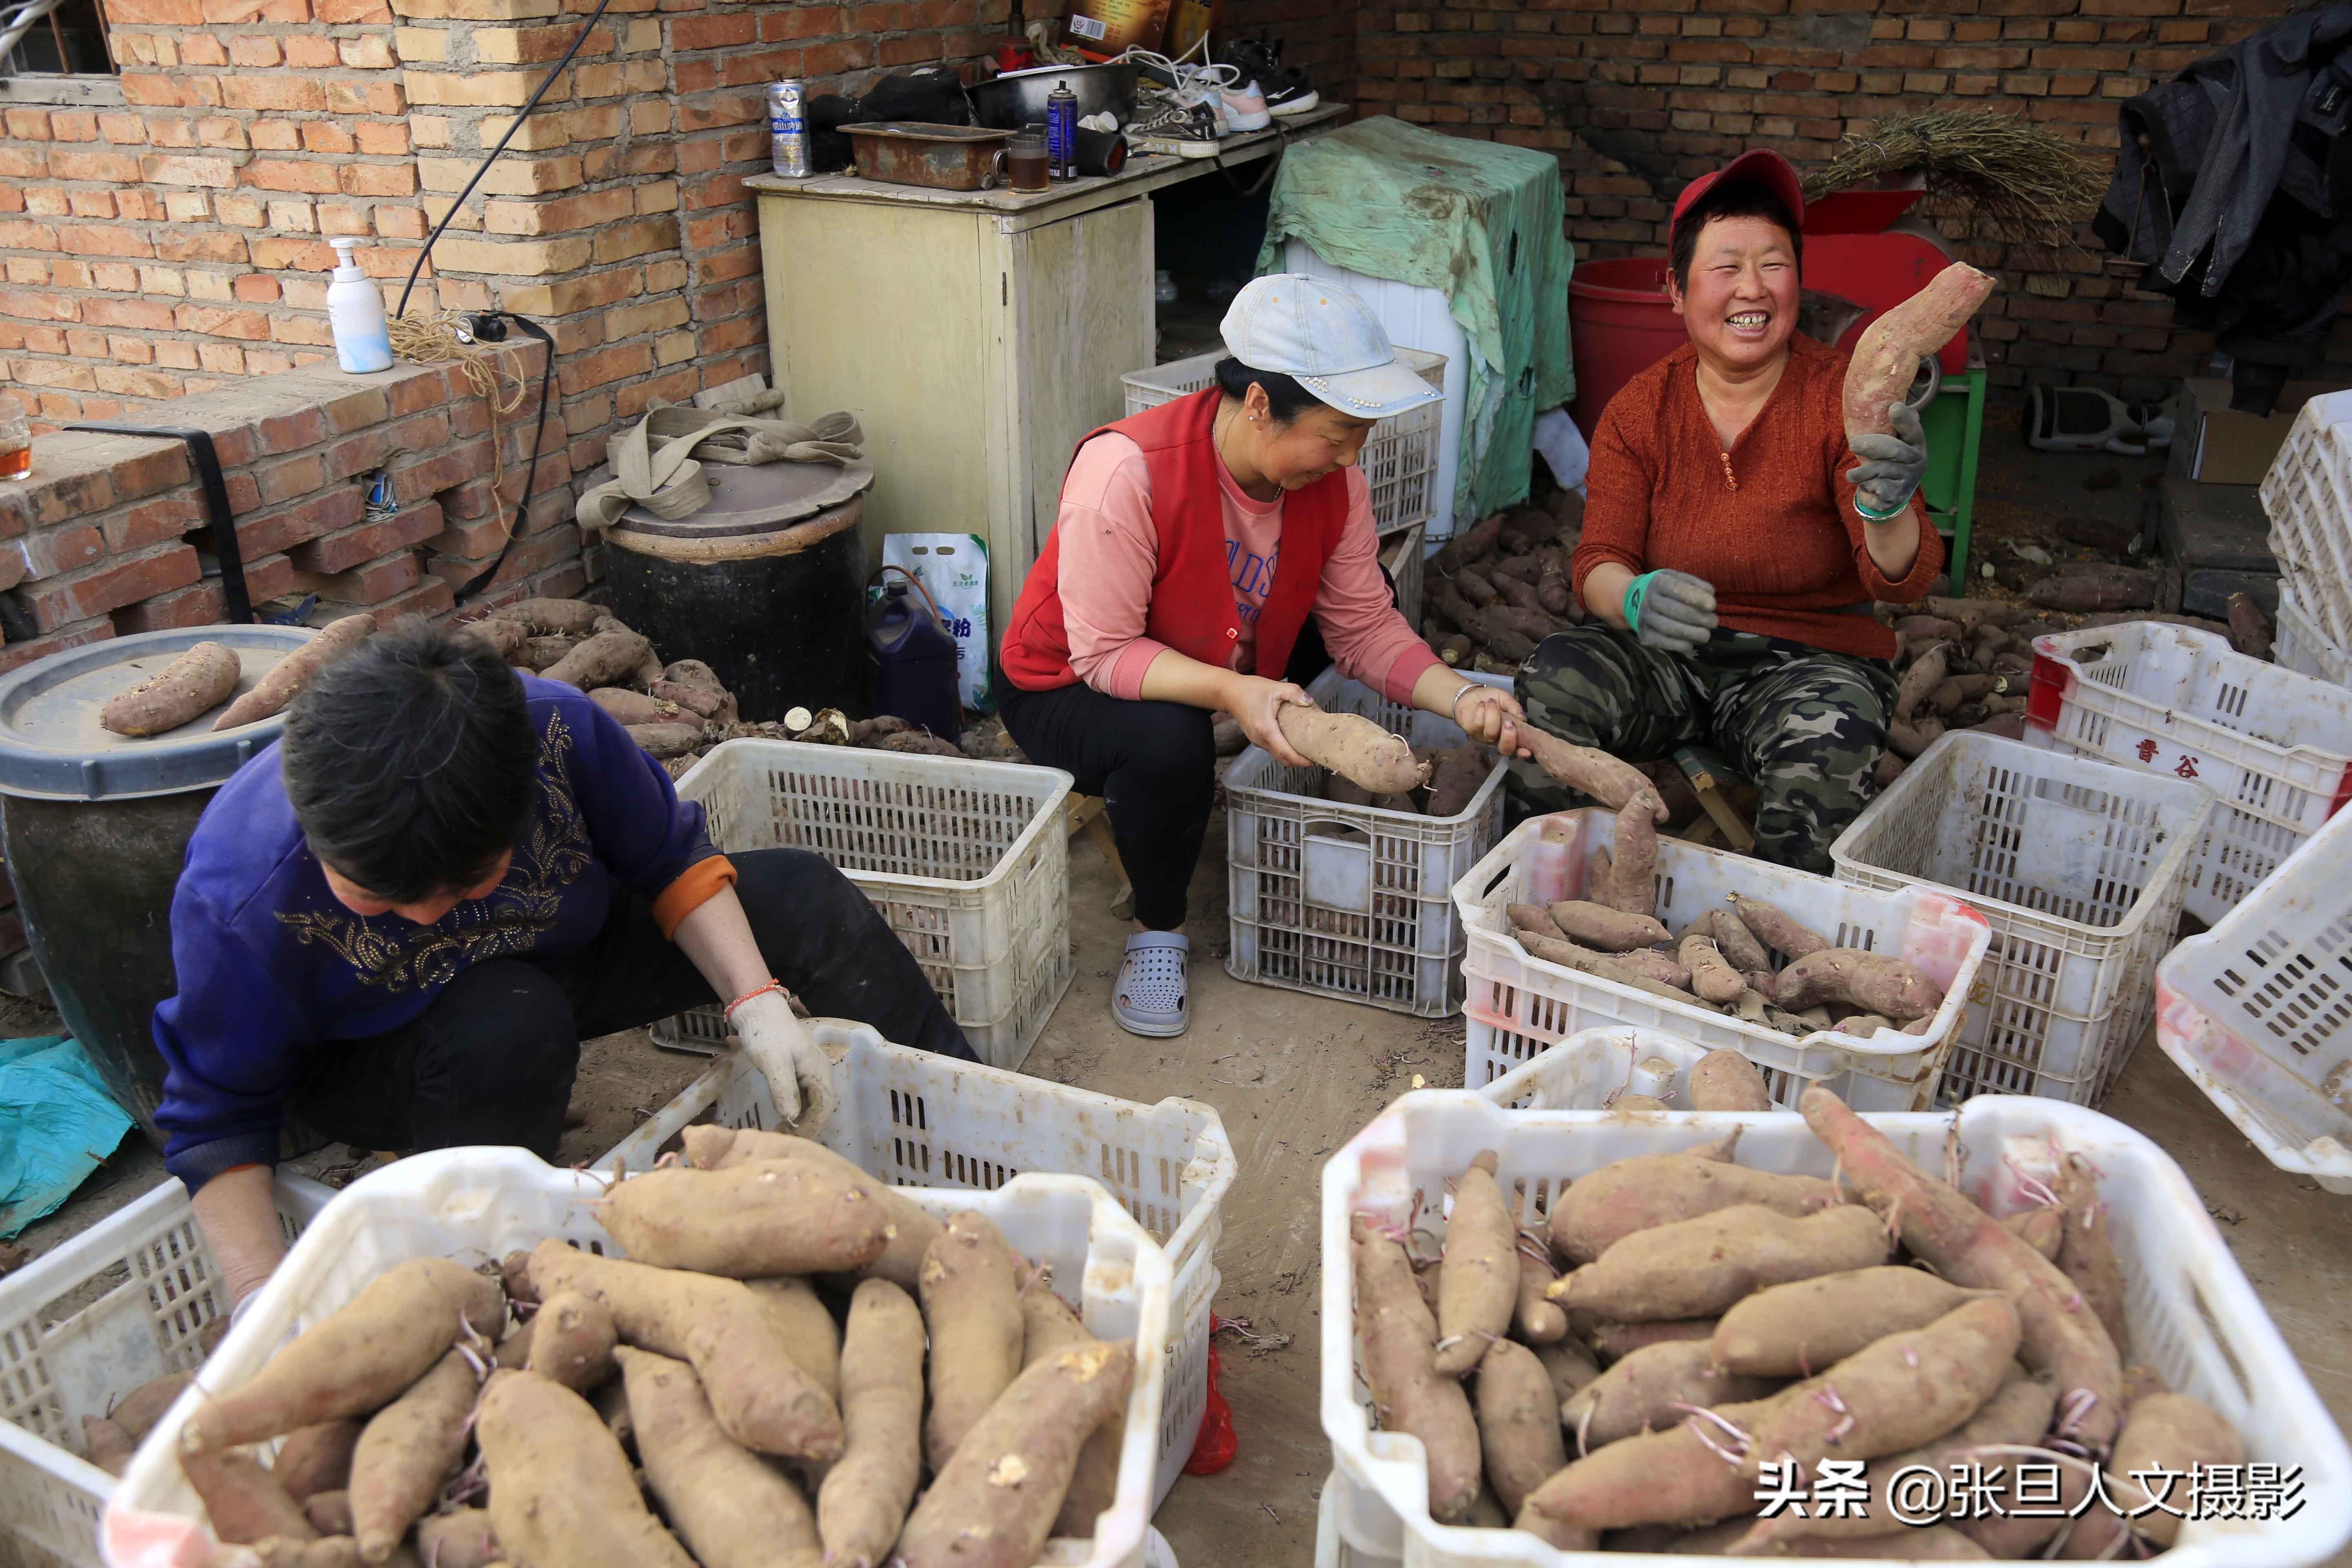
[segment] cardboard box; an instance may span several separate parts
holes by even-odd
[[[2288,383],[2271,416],[2260,416],[2231,410],[2231,383],[2217,378],[2185,378],[2175,434],[2168,470],[2176,477],[2205,483],[2256,485],[2263,479],[2304,403],[2311,396],[2345,388],[2341,383]]]

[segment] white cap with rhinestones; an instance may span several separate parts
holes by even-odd
[[[1319,399],[1342,413],[1377,421],[1438,400],[1443,393],[1401,363],[1380,320],[1357,294],[1327,279],[1295,274],[1273,274],[1255,279],[1240,290],[1220,326],[1227,352],[1249,369],[1292,376]]]

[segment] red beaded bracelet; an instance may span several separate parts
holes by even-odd
[[[735,1011],[750,1001],[765,994],[774,993],[790,995],[785,987],[778,980],[771,979],[763,984],[738,997],[726,1007],[723,1015],[730,1017]]]

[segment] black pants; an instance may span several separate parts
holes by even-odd
[[[625,891],[594,942],[580,952],[556,956],[492,960],[463,971],[415,1021],[380,1037],[320,1044],[289,1101],[289,1115],[317,1132],[365,1148],[421,1150],[476,1144],[519,1145],[550,1160],[555,1155],[578,1064],[581,1040],[646,1025],[696,1005],[722,1002],[679,947],[663,937],[646,901]],[[894,1042],[969,1060],[976,1056],[910,954],[863,894],[830,863],[808,851],[779,848],[734,855],[738,895],[771,972],[819,1016],[857,1019]]]
[[[1033,762],[1072,773],[1078,793],[1102,796],[1124,869],[1133,888],[1135,919],[1148,930],[1174,931],[1185,922],[1189,888],[1213,804],[1216,780],[1212,716],[1204,710],[1173,702],[1118,700],[1078,682],[1051,691],[1029,692],[1006,685],[999,709],[1011,735]],[[1304,687],[1333,663],[1311,616],[1295,644],[1284,679]]]

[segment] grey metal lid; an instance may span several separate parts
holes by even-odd
[[[308,627],[254,625],[201,626],[136,634],[60,651],[0,677],[0,794],[43,799],[85,800],[128,798],[171,794],[217,785],[278,737],[284,726],[282,714],[222,733],[211,731],[219,707],[172,731],[142,739],[121,736],[101,728],[97,717],[107,700],[159,674],[184,651],[204,640],[224,644],[238,652],[243,669],[236,695],[247,691],[277,663],[318,634]]]
[[[855,459],[846,465],[780,461],[755,465],[705,462],[701,470],[711,498],[703,509],[678,520],[664,520],[640,504],[623,513],[618,528],[672,538],[704,539],[753,535],[779,531],[845,503],[867,491],[875,481],[871,463]],[[586,481],[591,488],[614,477],[609,465],[596,469]]]

